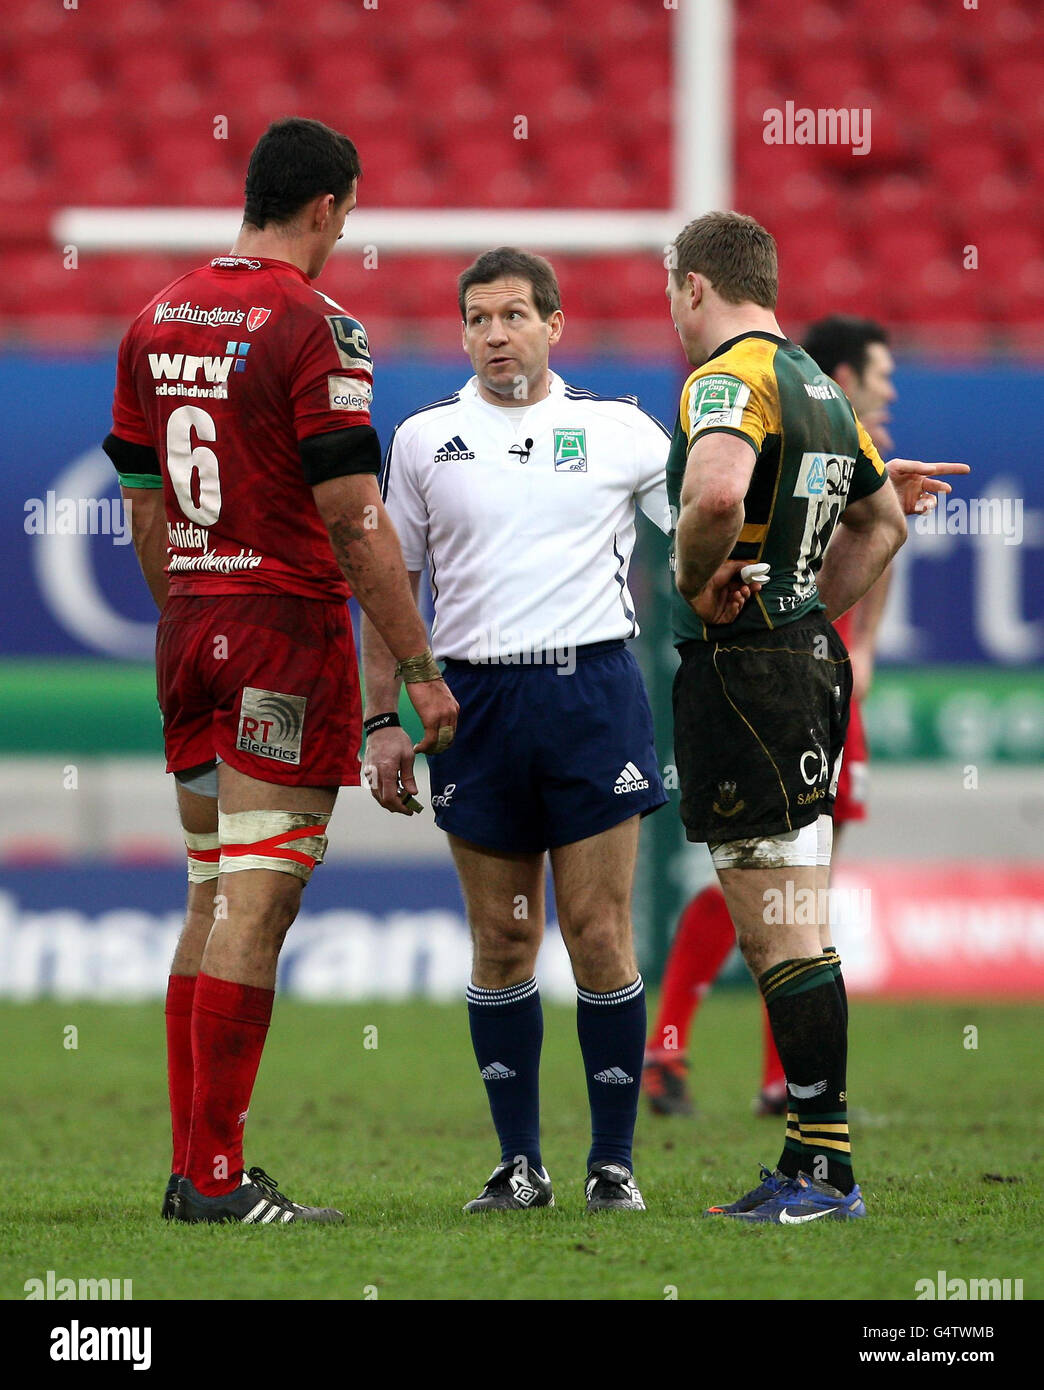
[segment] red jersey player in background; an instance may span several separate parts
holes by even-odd
[[[231,252],[167,285],[138,316],[120,345],[112,431],[103,446],[117,469],[139,560],[161,615],[157,633],[157,678],[168,770],[174,774],[190,869],[186,919],[171,969],[166,1008],[173,1162],[162,1214],[181,1221],[341,1221],[338,1210],[294,1204],[259,1167],[243,1172],[243,1129],[272,1011],[278,954],[314,866],[322,860],[338,786],[360,783],[360,690],[348,611],[349,586],[395,656],[425,730],[419,751],[440,751],[452,739],[458,709],[434,662],[376,480],[382,457],[370,416],[372,365],[364,329],[343,308],[313,288],[354,204],[360,164],[352,141],[318,122],[293,117],[270,126],[250,155],[243,225]]]
[[[735,931],[720,888],[715,880],[694,897],[682,913],[663,976],[659,1013],[647,1044],[642,1084],[654,1114],[687,1114],[693,1111],[685,1080],[687,1038],[694,1014],[735,944]],[[894,363],[885,329],[872,321],[836,314],[810,325],[803,346],[822,370],[842,387],[882,456],[890,455],[893,445],[887,428],[890,404],[897,398],[893,382]],[[843,824],[865,819],[868,751],[859,707],[871,683],[877,633],[889,588],[888,568],[857,604],[835,624],[850,654],[853,677],[853,698],[833,816],[835,853]],[[895,459],[886,465],[907,515],[936,506],[936,493],[950,491],[949,485],[929,479],[926,466]],[[763,1007],[763,1062],[761,1088],[753,1106],[758,1115],[783,1115],[787,1107],[785,1077]],[[943,465],[934,471],[967,472],[967,465]]]

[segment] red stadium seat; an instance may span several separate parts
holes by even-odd
[[[399,202],[394,196],[393,183],[396,177],[417,175],[438,178],[438,172],[418,147],[414,138],[406,131],[382,133],[363,130],[352,136],[357,142],[364,171],[359,190],[359,196],[363,206],[380,206],[388,202]]]
[[[494,43],[510,62],[513,57],[530,50],[546,52],[555,42],[555,32],[559,25],[559,16],[547,5],[520,0],[504,7],[498,15]],[[484,27],[488,14],[487,8],[475,7],[471,24]],[[548,56],[555,57],[552,51]]]
[[[151,0],[135,0],[135,4],[127,4],[122,0],[91,0],[91,15],[97,26],[100,36],[114,48],[118,48],[126,42],[146,38],[162,41],[169,38],[170,28],[170,12],[167,5]]]
[[[1008,323],[1035,326],[1044,339],[1044,250],[1038,249],[1036,256],[1022,263],[1018,275],[996,291],[995,307],[998,316]]]
[[[968,140],[941,146],[933,151],[932,172],[944,190],[952,196],[960,197],[977,182],[987,177],[1011,172],[1006,151],[993,141],[981,138],[974,141]]]
[[[433,49],[449,46],[447,42],[452,36],[459,37],[459,13],[455,5],[434,0],[426,0],[425,4],[404,6],[395,14],[395,25],[404,41],[413,52],[429,46]]]
[[[829,279],[833,292],[847,286],[854,276],[856,250],[843,224],[818,216],[807,216],[787,223],[778,223],[774,229],[779,251],[781,297],[786,290],[787,302],[796,304],[789,312],[797,312],[796,305],[812,301],[813,295],[822,291]]]
[[[382,280],[386,306],[390,312],[413,318],[440,317],[451,313],[459,320],[459,312],[456,307],[456,278],[469,259],[462,256],[430,255],[405,256],[395,255],[387,258],[373,277],[373,281]],[[365,280],[364,289],[372,282]]]
[[[44,110],[54,96],[70,85],[95,79],[95,70],[90,53],[82,46],[33,47],[19,54],[17,69],[19,86],[27,102],[33,104],[40,103]]]
[[[51,186],[40,169],[31,162],[21,160],[17,162],[4,160],[0,177],[0,208],[17,211],[27,205],[36,205],[51,193]],[[5,275],[8,270],[5,263]]]
[[[917,268],[937,259],[958,263],[958,248],[955,243],[948,244],[935,226],[906,221],[895,221],[885,226],[876,228],[869,246],[877,270],[886,275],[908,279]]]
[[[4,296],[11,314],[27,313],[48,315],[84,312],[89,301],[89,286],[82,266],[66,268],[63,249],[55,248],[15,251],[5,258],[5,283]]]
[[[322,52],[332,45],[351,42],[353,48],[366,49],[362,39],[372,25],[374,16],[373,12],[365,10],[362,5],[345,5],[342,0],[322,0],[308,12],[308,29],[316,38],[316,48]],[[291,13],[293,23],[299,24],[298,12],[295,8]]]
[[[733,53],[732,74],[734,100],[738,100],[740,96],[752,90],[774,85],[776,78],[776,69],[772,57],[760,51],[741,48]]]
[[[54,165],[54,182],[68,202],[114,206],[136,202],[139,191],[139,170],[129,141],[119,128],[104,126],[56,127],[52,137],[51,152]]]
[[[81,17],[76,12],[66,11],[51,0],[24,0],[24,2],[10,7],[4,16],[5,36],[48,44],[63,37],[72,38],[74,31],[73,26],[79,23]]]
[[[217,97],[235,97],[252,88],[284,84],[288,77],[282,54],[271,47],[267,40],[254,40],[247,43],[237,43],[234,47],[211,50],[211,88]]]
[[[950,91],[965,91],[969,89],[968,72],[964,64],[949,52],[941,51],[920,58],[917,62],[888,64],[881,75],[891,95],[900,101],[911,113],[919,116],[931,113],[934,104]]]
[[[991,284],[1020,284],[1029,267],[1039,262],[1042,254],[1042,238],[1036,228],[995,224],[986,228],[971,242],[977,247],[978,261],[978,273]]]
[[[626,44],[633,51],[638,51],[665,31],[671,17],[662,7],[638,3],[638,0],[609,0],[601,9],[598,27],[600,42]]]
[[[766,145],[761,137],[745,141],[738,151],[738,167],[736,173],[737,189],[744,198],[762,190],[774,194],[783,181],[798,173],[809,172],[822,176],[824,171],[813,147],[790,145]]]
[[[125,320],[128,324],[147,303],[184,271],[184,263],[168,254],[132,253],[87,254],[82,259],[81,268],[88,287],[90,308],[96,313]],[[200,254],[195,263],[202,263],[205,257]]]
[[[574,313],[581,311],[584,316],[600,320],[636,318],[654,318],[661,313],[668,320],[668,307],[665,292],[667,273],[660,256],[645,253],[625,255],[603,255],[581,258],[576,281]]]
[[[505,202],[504,197],[495,194],[492,187],[500,175],[512,175],[533,163],[528,142],[516,141],[508,130],[496,133],[479,130],[450,142],[444,150],[443,171],[449,187],[460,190],[466,203],[472,201]]]
[[[962,242],[973,242],[984,228],[999,220],[1032,227],[1039,221],[1039,194],[1032,179],[1025,176],[1020,178],[1005,174],[987,176],[971,184],[964,192],[959,203],[952,206],[952,220]]]
[[[629,137],[647,130],[650,122],[661,123],[669,121],[673,114],[673,100],[669,64],[653,56],[645,56],[630,62],[622,60],[604,71],[602,93],[595,108],[601,113],[610,108],[614,113],[613,125]]]
[[[810,215],[833,210],[840,203],[843,211],[846,198],[835,179],[811,169],[802,169],[789,174],[777,181],[776,189],[782,205],[788,216],[792,215],[796,218],[806,218]]]
[[[608,137],[587,136],[580,139],[540,145],[545,186],[549,191],[549,205],[560,207],[576,207],[595,206],[611,208],[626,194],[626,176],[614,145]]]
[[[737,45],[744,49],[752,49],[773,57],[777,62],[788,65],[796,60],[809,45],[799,24],[804,5],[800,0],[788,11],[786,23],[781,23],[779,7],[770,0],[747,0],[734,8],[734,22]]]
[[[916,177],[906,174],[893,174],[863,179],[857,187],[849,190],[844,210],[846,216],[853,223],[864,227],[871,246],[879,230],[911,222],[932,223],[937,221],[937,210],[947,202],[924,176]]]
[[[876,0],[855,0],[852,12],[853,20],[858,26],[858,31],[871,37],[898,57],[905,55],[908,59],[916,55],[919,62],[924,53],[933,49],[943,37],[943,15],[935,6],[915,0],[899,0],[887,10],[888,24],[882,24],[883,12]]]
[[[359,89],[391,81],[391,68],[379,52],[364,49],[351,57],[350,82],[343,51],[335,47],[325,47],[309,53],[307,62],[308,84],[319,91],[335,93],[342,101],[347,97],[354,104]]]
[[[257,35],[263,35],[269,5],[256,3],[251,0],[222,0],[219,6],[204,0],[176,0],[177,23],[182,34],[202,34],[215,44],[226,47],[230,38],[235,46],[250,41]]]
[[[1010,61],[990,68],[989,83],[992,95],[991,106],[1016,116],[1023,114],[1036,114],[1039,119],[1042,88],[1040,59],[1022,55]]]
[[[980,5],[977,11],[968,11],[963,17],[964,40],[970,51],[986,57],[992,65],[1000,65],[1018,57],[1039,38],[1039,13],[1034,6],[1011,3],[998,3],[990,5]]]
[[[196,204],[235,205],[242,201],[243,168],[231,158],[227,142],[215,139],[206,125],[196,130],[171,128],[155,136],[148,149],[148,173],[155,193],[163,204],[172,206]]]
[[[429,100],[433,108],[437,108],[443,96],[453,87],[474,84],[480,77],[476,64],[467,51],[451,52],[424,52],[410,64],[406,84],[411,102],[419,104]]]
[[[880,78],[874,76],[870,65],[861,55],[835,57],[829,64],[800,66],[793,74],[792,98],[797,106],[820,107],[832,109],[866,105],[872,91],[880,92],[881,85]]]
[[[145,129],[154,124],[160,124],[159,111],[161,105],[168,108],[170,104],[165,95],[168,89],[192,87],[193,73],[190,63],[178,52],[173,52],[168,59],[157,53],[150,44],[146,46],[133,46],[120,53],[115,60],[114,84],[120,94],[124,120],[130,114]],[[213,101],[210,101],[210,113],[214,111]]]

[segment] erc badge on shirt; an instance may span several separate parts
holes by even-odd
[[[586,433],[584,429],[554,428],[554,466],[556,472],[587,472],[587,463]]]

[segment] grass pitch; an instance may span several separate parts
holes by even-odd
[[[701,1217],[702,1208],[755,1185],[758,1161],[775,1164],[783,1122],[752,1118],[761,1032],[754,994],[729,990],[709,999],[695,1023],[692,1080],[700,1112],[692,1119],[656,1119],[642,1107],[636,1152],[637,1175],[650,1209],[647,1213],[585,1215],[582,1190],[588,1119],[572,1009],[546,1006],[543,1075],[544,1159],[555,1183],[557,1209],[465,1217],[459,1209],[479,1189],[498,1158],[462,1005],[382,1004],[336,1007],[279,1002],[248,1122],[247,1163],[263,1165],[295,1199],[340,1205],[348,1217],[345,1227],[184,1227],[161,1222],[159,1209],[169,1161],[162,1005],[126,1006],[48,1002],[0,1005],[4,1227],[0,1250],[0,1298],[23,1299],[25,1280],[47,1277],[132,1279],[134,1300],[155,1299],[911,1299],[921,1277],[1023,1278],[1026,1300],[1042,1295],[1040,1092],[1035,1010],[1025,1006],[853,1003],[849,1083],[856,1170],[871,1216],[866,1222],[751,1228]],[[977,1048],[966,1047],[968,1024],[978,1029]]]

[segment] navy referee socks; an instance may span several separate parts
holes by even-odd
[[[485,1086],[496,1131],[501,1145],[501,1162],[511,1162],[523,1154],[530,1165],[543,1172],[539,1134],[539,1067],[543,1033],[543,1016],[536,978],[503,989],[489,990],[469,984],[467,991],[469,1021],[474,1050]]]
[[[588,1160],[588,1171],[598,1162],[618,1163],[633,1172],[632,1150],[645,1048],[646,1004],[643,980],[640,974],[631,985],[606,993],[597,993],[578,988],[577,1028],[586,1074],[591,1114],[592,1142]]]
[[[529,1164],[543,1171],[539,1134],[539,1068],[543,1031],[543,1017],[536,979],[532,979],[503,989],[489,990],[469,984],[467,994],[471,1037],[501,1148],[501,1162],[511,1162],[524,1154]],[[633,1172],[632,1150],[645,1048],[646,1010],[644,984],[640,975],[631,985],[604,994],[577,989],[577,1029],[588,1087],[592,1137],[587,1169],[600,1162],[614,1162]]]

